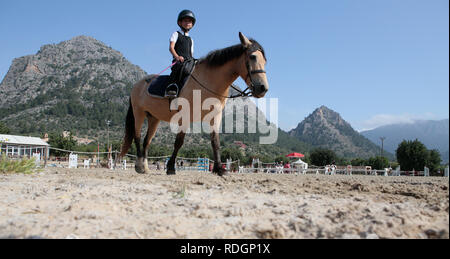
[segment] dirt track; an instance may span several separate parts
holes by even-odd
[[[53,168],[31,175],[0,175],[0,238],[449,238],[449,178],[350,176],[248,174],[233,174],[224,178],[209,174],[194,172],[178,172],[176,176],[166,176],[162,171],[140,176],[132,171],[112,171],[104,169],[70,169]]]

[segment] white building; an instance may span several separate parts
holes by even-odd
[[[10,157],[32,157],[34,154],[39,153],[41,157],[48,157],[49,153],[49,144],[43,140],[39,138],[35,137],[30,137],[0,134],[0,154],[5,154]]]

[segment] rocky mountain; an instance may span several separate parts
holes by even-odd
[[[137,66],[132,64],[119,52],[91,37],[79,36],[70,40],[59,43],[42,46],[36,54],[14,59],[8,72],[0,85],[0,121],[10,129],[12,134],[23,134],[39,136],[44,133],[54,131],[58,132],[70,131],[75,135],[105,142],[108,132],[112,141],[120,141],[123,135],[125,118],[129,103],[128,99],[133,84],[145,76],[146,72]],[[243,141],[248,147],[247,153],[272,155],[277,154],[286,154],[292,151],[307,152],[310,147],[277,128],[278,140],[275,144],[262,147],[258,143],[258,138],[265,134],[248,134],[247,128],[244,133],[235,133],[223,134],[222,140],[223,144],[232,143],[236,140]],[[157,144],[167,146],[171,150],[175,137],[167,123],[161,123],[153,142]],[[245,124],[259,116],[262,121],[266,121],[264,115],[255,106],[252,102],[237,103],[236,110],[245,110]],[[208,134],[188,134],[184,142],[188,145],[209,147],[210,139]],[[256,111],[249,114],[248,109]],[[110,121],[109,128],[106,121]]]
[[[25,104],[54,89],[71,90],[80,95],[81,99],[85,99],[84,95],[91,90],[121,89],[134,82],[146,75],[143,70],[127,61],[120,52],[114,50],[103,43],[93,38],[85,36],[79,36],[70,40],[55,44],[45,45],[41,47],[37,54],[21,57],[13,60],[11,67],[0,85],[0,93],[3,97],[0,101],[0,108],[12,103],[19,104]]]
[[[384,144],[384,149],[392,153],[395,153],[398,146],[403,140],[413,140],[417,139],[423,143],[428,149],[437,149],[441,154],[442,159],[448,162],[449,158],[448,156],[449,152],[449,119],[436,121],[428,120],[416,121],[413,123],[396,124],[383,126],[372,130],[360,132],[362,135],[373,141],[379,141],[379,137],[385,137]]]
[[[96,39],[85,36],[80,36],[57,44],[43,45],[36,54],[14,59],[8,72],[0,85],[0,120],[5,122],[12,131],[18,133],[32,133],[43,132],[53,129],[73,130],[93,134],[94,131],[89,132],[91,128],[102,128],[106,125],[105,120],[111,120],[117,124],[127,101],[130,89],[134,83],[146,75],[145,71],[127,61],[121,53],[112,49]]]
[[[332,150],[339,156],[348,158],[359,157],[366,158],[375,156],[380,154],[380,148],[369,140],[357,132],[336,112],[330,109],[325,106],[321,106],[306,118],[294,129],[289,132],[290,135],[295,137],[301,141],[309,144],[315,147],[327,148]],[[384,154],[390,157],[392,157],[391,154]]]

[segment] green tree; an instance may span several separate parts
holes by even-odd
[[[275,162],[282,162],[284,164],[291,161],[290,160],[290,159],[285,156],[277,156],[274,161]],[[304,160],[303,158],[302,160]]]
[[[73,151],[75,148],[77,143],[76,142],[73,138],[72,133],[71,133],[66,137],[64,137],[62,133],[55,133],[53,132],[49,134],[49,142],[48,142],[51,147],[66,150]],[[51,150],[51,154],[57,156],[64,156],[68,155],[68,153],[63,151],[55,150]]]
[[[231,146],[224,148],[221,151],[221,160],[225,161],[230,158],[233,160],[231,161],[236,161],[238,160],[243,161],[244,157],[239,149],[239,148]]]
[[[319,166],[323,166],[331,164],[336,161],[337,156],[334,152],[334,151],[327,149],[319,148],[314,150],[313,150],[310,155],[310,160],[313,165]]]
[[[365,166],[367,163],[368,162],[364,159],[360,158],[356,158],[352,160],[351,161],[351,165],[354,166]]]
[[[4,125],[1,121],[0,124],[0,134],[8,134],[10,133],[10,129]]]
[[[166,147],[160,145],[150,144],[148,151],[148,156],[151,157],[157,157],[171,155],[171,151]],[[118,143],[120,144],[115,148],[119,148],[115,150],[120,150],[120,145],[122,144]],[[133,146],[135,146],[134,143]]]
[[[341,157],[337,157],[336,159],[336,163],[340,165],[350,165],[351,163],[348,159]]]
[[[430,169],[430,172],[437,172],[437,171],[440,167],[441,160],[441,156],[439,152],[440,151],[433,149],[435,150],[429,150],[428,155],[426,162],[426,166]]]
[[[191,146],[187,145],[183,147],[182,147],[178,154],[178,157],[195,158],[208,158],[212,159],[212,154],[208,149],[207,147],[201,146]],[[173,150],[174,149],[166,149],[168,154],[171,155]]]
[[[400,164],[401,168],[408,171],[413,170],[423,170],[426,164],[426,162],[429,157],[429,153],[424,144],[417,140],[411,141],[404,140],[400,143],[396,151],[397,160]]]
[[[373,170],[374,169],[378,170],[382,170],[389,167],[389,160],[385,157],[380,156],[376,156],[376,157],[369,158],[366,162],[367,164],[365,165],[371,166]]]

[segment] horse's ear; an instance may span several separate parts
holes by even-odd
[[[251,43],[247,37],[243,34],[240,31],[239,33],[239,37],[242,45],[247,48],[251,45]]]

